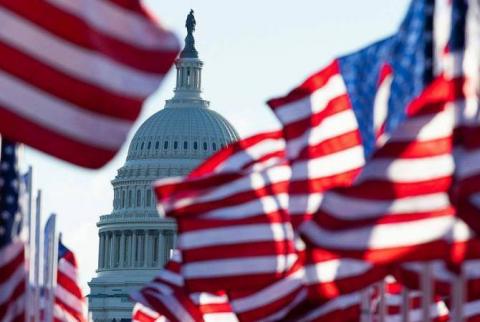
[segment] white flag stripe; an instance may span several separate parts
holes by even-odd
[[[58,304],[55,304],[53,314],[54,314],[54,318],[59,320],[63,322],[78,322],[78,319],[72,315],[66,310],[62,309]]]
[[[443,210],[450,206],[450,200],[447,193],[439,193],[402,198],[398,198],[391,200],[377,200],[348,197],[343,195],[331,192],[329,198],[325,200],[322,206],[328,213],[342,219],[353,220],[360,217],[367,218],[372,218],[379,217],[386,214],[402,214],[414,212],[429,212]]]
[[[342,95],[346,94],[346,87],[341,75],[337,74],[332,76],[324,86],[314,92],[309,96],[289,104],[287,104],[279,108],[275,111],[276,115],[281,119],[283,124],[288,124],[300,120],[311,117],[311,115],[320,112],[325,109],[332,100]]]
[[[278,241],[293,239],[293,232],[289,226],[283,223],[269,223],[267,224],[241,225],[236,225],[232,227],[223,227],[207,229],[203,229],[198,231],[191,231],[182,233],[179,237],[179,241],[182,250],[189,250],[211,246],[236,244],[267,241],[271,240]]]
[[[156,277],[156,279],[167,281],[177,286],[183,286],[184,283],[183,278],[180,274],[172,272],[171,270],[167,270],[163,269],[159,271],[155,277]]]
[[[223,172],[236,171],[242,168],[253,161],[259,159],[267,154],[285,150],[285,141],[278,139],[268,139],[260,142],[260,143],[246,149],[238,152],[228,158],[223,164],[219,165],[215,172]],[[258,166],[257,162],[253,166]]]
[[[217,277],[232,276],[240,274],[243,275],[280,272],[288,270],[294,263],[297,259],[297,255],[293,254],[290,254],[286,256],[269,256],[247,257],[242,257],[230,259],[218,259],[210,261],[205,261],[189,263],[185,263],[182,267],[182,275],[186,278]]]
[[[307,276],[306,284],[325,283],[333,282],[336,280],[358,276],[360,276],[364,273],[373,268],[373,265],[365,261],[345,258],[340,259],[335,259],[323,261],[312,265],[308,265],[304,268]]]
[[[352,170],[361,168],[364,164],[364,158],[363,149],[360,145],[347,149],[317,158],[305,161],[297,161],[292,166],[292,180],[303,180],[307,179],[311,180],[341,174]]]
[[[136,98],[142,98],[147,96],[152,92],[157,89],[159,82],[163,76],[134,69],[126,65],[121,64],[102,54],[71,44],[60,38],[39,28],[32,23],[5,9],[0,7],[0,20],[2,24],[0,31],[0,40],[7,44],[27,53],[34,58],[73,77],[122,95],[126,95]]]
[[[308,128],[302,135],[297,138],[292,139],[288,141],[288,154],[290,158],[294,158],[307,146],[313,146],[332,138],[354,131],[358,129],[358,125],[354,114],[352,110],[348,109],[328,117],[323,120],[321,126],[313,127]]]
[[[480,149],[473,150],[468,152],[459,148],[456,152],[458,156],[458,160],[457,161],[458,165],[456,169],[456,176],[460,179],[464,179],[474,175],[478,175],[480,172],[480,162],[477,161],[480,160]]]
[[[131,126],[130,122],[102,115],[79,108],[69,103],[47,93],[41,92],[28,84],[5,73],[0,70],[0,85],[4,91],[0,99],[0,103],[2,107],[15,113],[32,122],[37,123],[53,131],[91,145],[109,149],[115,149],[122,144]],[[35,102],[35,109],[32,109],[31,102]]]
[[[228,302],[228,297],[225,295],[220,295],[222,296],[211,294],[212,293],[196,292],[189,295],[192,301],[196,304],[202,305],[215,304],[222,304]]]
[[[76,282],[79,280],[77,268],[73,266],[70,262],[63,258],[60,260],[62,263],[58,265],[58,271],[61,272],[71,279],[72,281]]]
[[[394,135],[389,140],[391,142],[414,141],[421,142],[444,138],[448,138],[452,134],[452,130],[456,119],[455,115],[457,110],[453,107],[449,106],[442,113],[432,114],[417,117],[411,120],[407,123],[402,124],[402,131],[396,131]]]
[[[25,313],[26,307],[25,309],[26,303],[26,296],[27,295],[23,294],[21,296],[16,299],[12,302],[10,302],[8,307],[5,309],[7,310],[3,316],[2,317],[2,322],[15,322],[19,321],[19,317]]]
[[[225,207],[220,209],[216,209],[212,211],[208,211],[202,214],[202,218],[207,219],[217,219],[230,220],[243,218],[247,218],[253,216],[257,216],[260,214],[268,214],[277,211],[287,209],[289,197],[287,193],[284,193],[273,196],[269,196],[263,197],[247,202],[242,203],[236,206]]]
[[[238,322],[238,320],[234,314],[228,312],[226,313],[222,313],[216,312],[214,313],[207,313],[203,315],[203,321],[206,322]]]
[[[22,242],[18,241],[17,242],[13,242],[9,244],[1,249],[0,263],[0,267],[3,267],[14,259],[21,253],[23,252],[25,246]]]
[[[412,183],[436,179],[450,176],[454,173],[455,166],[453,158],[451,154],[445,154],[443,155],[413,159],[379,158],[369,161],[369,166],[364,168],[359,177],[357,182],[361,182],[365,180],[382,179],[397,183]]]
[[[64,303],[72,309],[78,312],[82,312],[83,313],[85,305],[85,303],[80,299],[76,296],[71,293],[67,290],[62,287],[62,285],[57,285],[55,291],[55,296]]]
[[[154,26],[151,22],[147,22],[145,18],[127,9],[114,5],[109,1],[87,0],[45,0],[50,4],[83,20],[101,32],[130,44],[147,49],[171,50],[176,51],[178,47],[177,39],[171,35],[163,32],[159,32],[158,27]],[[129,29],[124,27],[129,25]]]
[[[356,250],[374,249],[415,246],[421,244],[431,242],[437,240],[442,239],[450,233],[455,220],[450,216],[443,216],[443,217],[424,219],[415,221],[416,225],[420,229],[415,229],[410,222],[404,222],[392,224],[376,224],[369,226],[356,229],[345,230],[332,232],[321,228],[317,225],[307,225],[303,226],[303,230],[314,243],[325,247],[334,248]]]

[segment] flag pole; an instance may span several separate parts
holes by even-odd
[[[401,310],[402,318],[402,322],[410,322],[410,306],[409,289],[404,286],[402,288],[402,303]]]
[[[44,271],[44,286],[46,290],[45,313],[45,322],[53,322],[54,316],[54,304],[57,275],[58,249],[58,240],[56,226],[56,215],[52,214],[48,220],[45,227],[44,238],[44,252],[45,256]]]
[[[431,318],[430,314],[432,303],[432,296],[433,292],[432,287],[432,267],[431,263],[425,263],[423,266],[423,270],[421,276],[421,280],[422,302],[422,312],[423,322],[431,322]]]
[[[385,280],[383,280],[378,283],[379,293],[379,303],[378,316],[379,314],[378,322],[385,322],[386,320],[386,306],[387,308],[386,301],[386,296],[385,291],[386,285]]]
[[[371,287],[367,287],[366,289],[361,292],[361,315],[360,322],[371,322],[371,315],[370,302],[371,298],[370,291]]]
[[[463,322],[464,320],[463,313],[464,309],[465,295],[465,281],[463,271],[463,269],[461,269],[460,273],[454,277],[451,286],[451,297],[453,306],[452,315],[452,322]]]
[[[27,303],[32,303],[33,297],[31,285],[32,263],[31,257],[32,253],[32,246],[33,232],[32,221],[32,196],[33,174],[33,170],[32,166],[29,166],[27,174],[26,190],[27,194],[27,221],[25,226],[27,230],[26,235],[27,240],[26,245],[27,245],[25,254],[26,258],[27,268],[26,288],[26,295]],[[27,321],[31,322],[33,317],[32,305],[26,305],[26,313]]]
[[[33,309],[34,317],[34,322],[40,322],[40,286],[39,282],[40,274],[40,236],[41,214],[41,205],[42,191],[38,190],[37,194],[36,203],[35,229],[34,249],[34,267],[33,271],[34,277],[33,283],[34,293]]]

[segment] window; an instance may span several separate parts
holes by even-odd
[[[128,194],[128,207],[132,207],[132,191],[129,191]]]
[[[140,207],[141,203],[141,191],[139,190],[137,190],[136,202],[136,206],[139,207]]]
[[[216,151],[216,143],[212,143],[213,152],[214,151]]]
[[[186,141],[184,141],[183,149],[184,147],[184,149],[188,149],[188,142]]]
[[[151,147],[151,142],[148,142],[147,150],[148,148],[148,151]]]
[[[124,208],[125,206],[125,190],[122,191],[121,203],[121,207]]]
[[[168,141],[165,141],[164,144],[164,149],[167,149],[168,147]]]
[[[174,141],[174,149],[176,150],[178,147],[178,142],[176,141]]]
[[[207,150],[208,146],[206,142],[204,142],[203,145],[204,150]]]
[[[161,142],[157,141],[155,145],[155,149],[159,149],[159,143]]]
[[[194,142],[194,149],[197,150],[198,148],[198,143],[196,142]]]
[[[150,207],[151,206],[151,202],[152,192],[149,188],[146,193],[146,203],[147,207]]]
[[[141,150],[143,150],[144,146],[144,142],[142,142],[141,146]]]

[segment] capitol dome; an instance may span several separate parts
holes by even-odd
[[[169,259],[176,242],[176,226],[174,221],[157,212],[156,203],[151,183],[160,178],[186,175],[212,154],[240,138],[233,127],[223,116],[209,108],[210,103],[201,97],[201,74],[203,63],[198,57],[193,36],[195,22],[192,11],[187,21],[188,34],[185,40],[185,47],[176,62],[177,80],[173,98],[167,101],[164,109],[158,111],[143,123],[134,136],[130,144],[126,161],[112,181],[114,193],[113,209],[110,214],[102,215],[97,225],[99,229],[99,251],[97,275],[90,283],[89,309],[95,322],[130,321],[133,304],[129,301],[129,294],[151,280],[154,275]]]

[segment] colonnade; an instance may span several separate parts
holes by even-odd
[[[161,267],[168,261],[170,254],[170,250],[173,249],[175,241],[175,235],[173,230],[155,230],[149,229],[145,230],[140,229],[136,230],[122,230],[104,231],[99,233],[99,255],[98,270],[125,268],[143,268]]]

